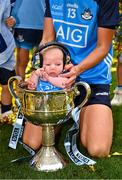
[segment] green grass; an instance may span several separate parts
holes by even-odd
[[[87,166],[77,166],[70,161],[65,151],[63,143],[66,131],[70,127],[70,123],[69,125],[65,124],[62,129],[61,134],[59,141],[59,142],[56,147],[58,148],[63,155],[69,162],[65,168],[56,172],[47,173],[43,172],[39,172],[35,171],[29,167],[29,164],[27,160],[20,163],[11,163],[11,160],[15,159],[19,157],[28,155],[28,153],[23,149],[21,145],[18,145],[17,149],[15,150],[12,149],[8,147],[8,144],[12,129],[12,126],[7,124],[1,124],[0,127],[0,179],[122,179],[122,156],[117,156],[112,155],[111,157],[105,158],[95,158],[93,159],[97,162],[93,169]],[[112,149],[111,150],[111,154],[115,153],[116,152],[122,153],[122,107],[113,107],[112,110],[113,110],[114,124],[114,132]],[[116,83],[116,79],[115,72],[113,74],[113,83],[111,87],[111,93],[115,87]],[[80,146],[80,151],[84,153],[84,150]],[[113,96],[112,92],[110,96]],[[89,156],[88,154],[85,155]]]

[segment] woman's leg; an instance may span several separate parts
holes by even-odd
[[[84,107],[81,111],[80,122],[80,135],[82,144],[86,147],[88,151],[91,156],[102,157],[108,156],[112,144],[113,126],[113,122],[112,113],[111,109],[107,106],[106,105],[94,104],[96,105],[91,105]]]
[[[1,97],[1,112],[4,113],[10,110],[11,110],[12,102],[12,98],[10,92],[8,88],[8,85],[0,85],[2,86]]]
[[[23,136],[23,142],[29,146],[33,149],[35,150],[39,149],[40,145],[41,147],[42,139],[42,130],[41,126],[39,126],[35,125],[28,121],[29,122],[26,122],[24,131]]]
[[[32,124],[31,122],[27,121],[26,121],[24,130],[22,139],[24,143],[31,147],[32,149],[37,150],[41,147],[42,141],[42,127],[38,125]],[[58,139],[55,139],[57,142],[60,136],[61,126],[56,126],[55,128],[54,126],[54,131],[57,138],[58,136]]]
[[[25,72],[27,65],[29,61],[29,50],[21,48],[17,48],[17,55],[16,70],[16,74],[22,77],[23,81],[25,78]]]

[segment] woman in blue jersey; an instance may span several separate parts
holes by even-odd
[[[117,26],[119,22],[118,4],[118,0],[79,0],[81,1],[73,0],[62,0],[58,1],[54,0],[46,0],[46,10],[44,22],[44,31],[42,40],[41,44],[52,41],[56,41],[62,43],[67,47],[71,54],[72,63],[74,66],[67,65],[66,67],[69,71],[68,73],[61,75],[64,77],[69,77],[64,87],[66,87],[72,84],[76,81],[84,81],[90,84],[92,92],[88,102],[82,109],[80,115],[80,137],[82,145],[87,148],[89,154],[93,156],[100,157],[108,156],[112,143],[113,125],[112,112],[110,107],[109,90],[111,79],[112,50],[112,40],[114,33],[115,26]],[[78,100],[84,98],[80,96],[76,100],[76,104],[79,104]]]
[[[1,95],[1,109],[2,117],[5,117],[8,113],[12,113],[11,110],[12,102],[12,98],[8,88],[8,80],[10,77],[15,75],[15,63],[14,52],[15,44],[13,35],[10,30],[9,27],[13,25],[14,24],[14,20],[11,16],[10,21],[10,26],[8,27],[7,21],[10,15],[11,6],[10,1],[11,0],[0,0],[0,84],[2,88]]]
[[[34,1],[28,0],[16,0],[12,10],[12,15],[15,19],[16,21],[14,33],[16,43],[17,47],[17,56],[16,73],[21,76],[24,81],[25,77],[25,72],[29,59],[29,52],[33,47],[37,46],[41,39],[43,30],[43,22],[45,6],[45,1],[43,0],[38,0]]]

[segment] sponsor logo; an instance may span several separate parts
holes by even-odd
[[[88,28],[90,28],[86,25],[78,24],[74,23],[66,22],[62,20],[56,20],[55,18],[54,23],[54,25],[55,23],[57,28],[57,32],[56,36],[61,42],[70,46],[78,47],[79,48],[86,47],[87,45]]]
[[[52,9],[57,10],[59,11],[60,9],[60,11],[63,10],[63,4],[58,4],[60,5],[54,4],[52,5]]]
[[[110,94],[106,92],[102,92],[100,93],[96,93],[96,96],[100,95],[103,96],[108,96]]]
[[[74,4],[68,3],[67,6],[69,8],[73,8],[78,9],[78,6],[75,2]]]
[[[12,141],[16,142],[18,137],[19,132],[19,128],[15,128],[12,136]]]
[[[64,5],[62,4],[53,4],[52,7],[51,13],[56,16],[63,16],[63,11]]]

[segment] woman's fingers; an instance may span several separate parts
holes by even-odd
[[[68,71],[74,66],[71,62],[70,64],[66,64],[64,68],[67,72]]]
[[[13,16],[8,17],[5,21],[6,25],[9,27],[13,27],[14,26],[16,22]]]
[[[74,82],[75,84],[75,81],[77,77],[79,74],[78,75],[78,70],[77,66],[73,66],[72,65],[68,66],[71,67],[69,71],[69,72],[62,74],[60,75],[63,77],[67,78],[67,81],[65,82],[65,86],[68,87],[72,85]]]

